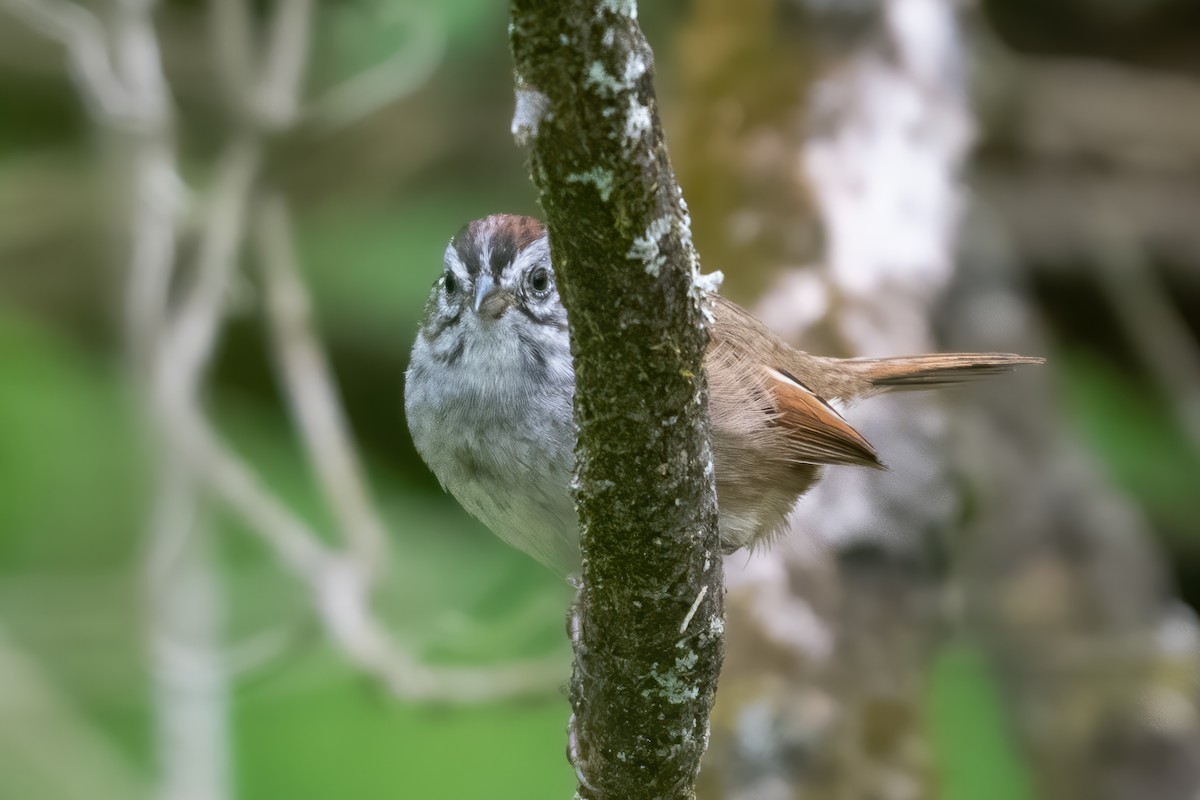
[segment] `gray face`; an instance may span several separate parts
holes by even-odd
[[[519,368],[526,380],[544,380],[552,353],[566,335],[566,314],[557,294],[545,228],[536,220],[526,217],[495,216],[469,223],[451,241],[445,251],[443,273],[434,284],[425,312],[422,330],[430,358],[447,369],[457,369],[468,359],[474,368],[491,374],[494,368]]]
[[[442,483],[464,507],[505,540],[565,574],[578,568],[578,530],[569,486],[575,440],[572,413],[574,382],[566,315],[555,287],[546,232],[538,221],[525,217],[494,216],[468,224],[446,248],[443,271],[432,288],[406,379],[405,403],[409,427],[418,451]]]

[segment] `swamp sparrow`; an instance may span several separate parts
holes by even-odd
[[[447,490],[505,541],[565,575],[578,572],[580,560],[578,524],[570,488],[574,464],[573,373],[566,312],[556,291],[546,229],[537,219],[496,214],[468,224],[448,243],[443,272],[432,288],[406,376],[405,408],[415,447]],[[709,296],[711,340],[706,355],[721,542],[727,552],[766,542],[783,528],[796,499],[816,481],[823,465],[882,466],[873,448],[826,400],[850,401],[887,390],[936,387],[1005,371],[1016,365],[1041,363],[1042,359],[1003,354],[949,354],[877,359],[826,359],[791,348],[744,309],[715,294]]]

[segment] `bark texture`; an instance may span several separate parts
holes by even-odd
[[[518,81],[514,136],[532,146],[531,171],[546,213],[557,280],[569,316],[577,385],[575,414],[579,430],[576,483],[583,549],[582,586],[572,628],[577,653],[570,697],[574,708],[570,748],[583,798],[689,798],[708,736],[708,721],[722,658],[723,591],[703,357],[708,338],[700,302],[705,289],[690,235],[687,213],[665,150],[652,84],[652,54],[637,24],[635,3],[629,1],[557,2],[514,0],[511,37]]]

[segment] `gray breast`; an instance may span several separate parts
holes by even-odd
[[[579,562],[577,522],[569,486],[573,466],[574,428],[571,416],[570,385],[555,391],[556,384],[523,380],[510,374],[504,382],[477,370],[464,375],[460,368],[419,376],[410,371],[405,401],[410,429],[418,451],[446,489],[469,511],[502,539],[562,574],[577,571]]]
[[[549,567],[565,574],[577,569],[579,560],[577,522],[569,487],[572,466],[573,440],[565,439],[562,426],[532,425],[525,418],[520,425],[507,426],[507,435],[478,437],[467,434],[451,437],[454,441],[445,442],[439,461],[442,465],[440,477],[447,488],[467,510],[482,521],[503,540],[529,554]]]

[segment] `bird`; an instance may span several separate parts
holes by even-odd
[[[499,214],[467,223],[446,245],[442,270],[430,291],[405,377],[404,402],[407,422],[417,451],[446,490],[499,537],[564,576],[577,575],[581,560],[578,523],[571,489],[576,433],[573,415],[574,378],[567,313],[557,292],[546,225],[533,217]],[[807,353],[790,346],[748,311],[714,292],[706,295],[710,340],[705,356],[721,546],[725,553],[769,544],[785,529],[787,514],[827,467],[884,468],[876,448],[833,407],[892,390],[937,388],[1002,373],[1017,366],[1044,363],[1041,358],[1002,353],[952,353],[879,358],[828,358]]]

